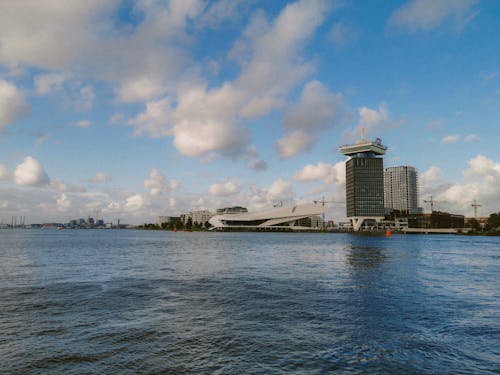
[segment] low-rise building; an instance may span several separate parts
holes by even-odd
[[[408,218],[408,228],[421,228],[430,229],[434,228],[438,229],[445,228],[464,228],[465,220],[464,215],[459,215],[447,213],[448,212],[433,211],[432,213],[420,214],[412,216]]]

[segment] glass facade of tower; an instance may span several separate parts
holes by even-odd
[[[390,210],[395,210],[399,211],[403,214],[416,214],[422,211],[418,206],[418,195],[417,172],[412,166],[398,166],[396,167],[390,167],[385,169],[384,178],[384,193],[385,207]]]
[[[346,201],[347,217],[369,216],[374,217],[384,217],[384,178],[383,159],[366,153],[367,154],[358,154],[352,157],[346,163]]]

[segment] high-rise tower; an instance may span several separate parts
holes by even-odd
[[[351,157],[346,163],[346,203],[347,217],[351,222],[355,231],[360,229],[365,220],[381,221],[384,217],[384,177],[383,158],[379,156],[386,154],[387,147],[383,146],[379,137],[374,141],[369,141],[365,139],[363,134],[362,138],[357,144],[341,146],[340,151],[345,155]]]
[[[403,214],[414,214],[421,213],[422,209],[418,207],[418,195],[417,172],[415,168],[410,166],[398,166],[396,167],[390,167],[385,169],[384,178],[384,193],[385,207],[391,210],[396,210]]]

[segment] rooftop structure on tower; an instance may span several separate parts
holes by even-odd
[[[384,155],[387,149],[387,147],[383,145],[381,139],[378,137],[375,141],[365,140],[365,132],[362,128],[362,137],[360,141],[353,145],[345,145],[340,147],[340,150],[344,155],[352,157],[374,157],[378,155]]]

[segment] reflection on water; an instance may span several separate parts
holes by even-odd
[[[327,373],[334,371],[359,373],[498,373],[500,320],[498,240],[449,236],[415,236],[367,237],[338,234],[252,233],[187,233],[120,231],[27,231],[5,230],[0,233],[0,365],[4,373]]]

